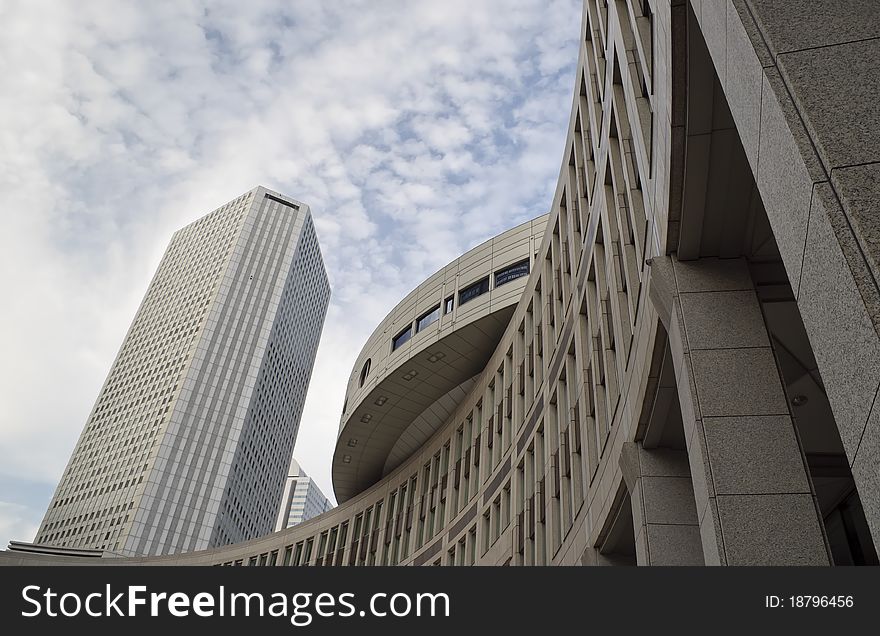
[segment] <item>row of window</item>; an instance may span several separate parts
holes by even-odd
[[[441,306],[439,303],[420,316],[415,322],[410,324],[392,339],[392,351],[398,349],[412,338],[415,334],[420,332],[435,322],[440,318]],[[529,275],[529,260],[525,259],[494,273],[494,289],[518,278]],[[490,291],[490,277],[487,276],[459,290],[458,295],[458,304],[462,305]],[[443,304],[443,313],[448,314],[454,309],[455,301],[454,295],[446,298]],[[366,378],[366,374],[362,373],[361,386]]]

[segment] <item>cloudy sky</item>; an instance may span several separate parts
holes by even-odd
[[[559,168],[573,85],[580,17],[579,0],[252,0],[149,2],[4,0],[0,6],[0,264],[0,549],[11,539],[31,540],[101,385],[172,232],[260,183],[310,204],[334,292],[294,453],[327,495],[331,495],[330,462],[347,378],[358,351],[379,321],[415,285],[462,252],[506,228],[547,211]]]

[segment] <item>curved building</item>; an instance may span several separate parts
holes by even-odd
[[[91,562],[248,565],[876,564],[880,527],[880,291],[876,211],[880,205],[880,124],[875,87],[880,85],[880,21],[869,2],[726,0],[587,0],[569,124],[559,179],[548,216],[507,232],[469,253],[415,289],[376,329],[353,368],[332,467],[338,508],[293,528],[237,545],[157,559],[95,559]],[[46,562],[28,546],[2,554],[5,562]]]
[[[341,504],[379,481],[419,449],[450,418],[464,397],[473,389],[474,383],[498,345],[521,298],[548,220],[546,214],[509,230],[472,249],[424,281],[393,309],[369,338],[357,360],[348,383],[332,470],[336,498]]]

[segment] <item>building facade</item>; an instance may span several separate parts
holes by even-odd
[[[237,545],[148,561],[171,564],[268,565],[672,565],[795,565],[876,564],[880,539],[880,251],[875,213],[880,206],[880,120],[875,89],[880,83],[880,17],[868,0],[790,2],[773,0],[586,0],[567,139],[550,213],[509,243],[504,234],[470,252],[414,290],[377,328],[353,367],[332,465],[337,508],[290,529]],[[1,555],[5,563],[37,563],[46,559],[17,550]],[[145,560],[100,559],[105,563],[139,563]]]
[[[281,505],[275,527],[276,532],[293,526],[331,510],[333,505],[316,484],[302,469],[298,462],[293,458],[287,479],[286,479],[281,501]]]
[[[308,207],[260,186],[175,232],[107,377],[38,532],[35,542],[64,548],[95,549],[123,555],[157,555],[205,549],[265,535],[273,529],[329,299],[329,285]]]

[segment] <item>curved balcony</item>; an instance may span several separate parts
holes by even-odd
[[[472,386],[474,376],[481,372],[499,341],[522,294],[535,253],[539,247],[548,218],[541,216],[504,232],[465,253],[422,283],[397,305],[371,335],[357,359],[348,382],[345,405],[332,465],[333,484],[337,500],[341,503],[379,481],[416,451],[447,419]]]

